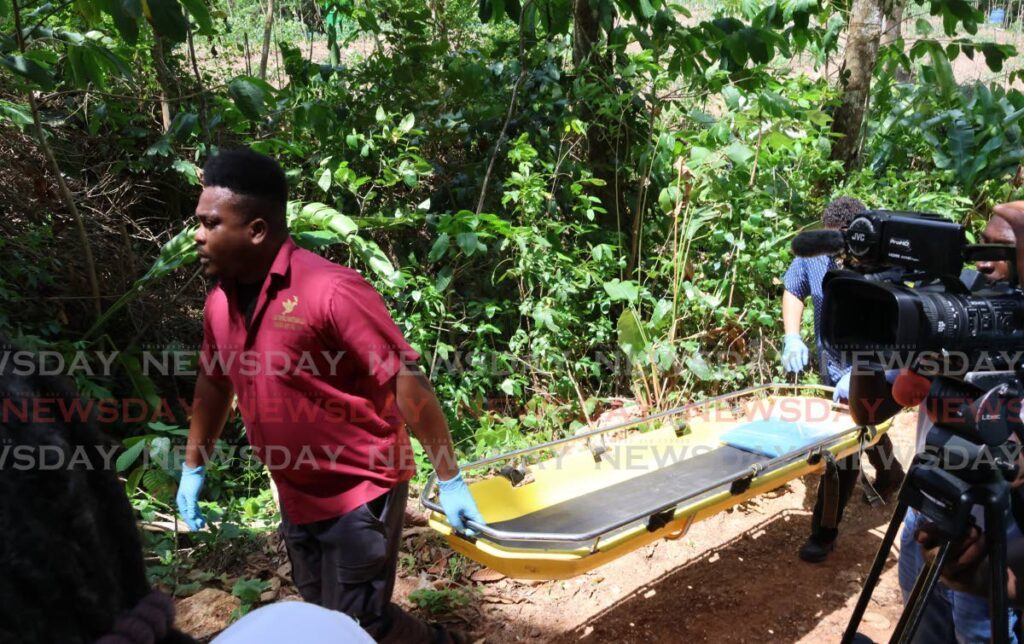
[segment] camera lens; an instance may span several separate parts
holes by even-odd
[[[1021,323],[1024,304],[1019,295],[1006,291],[999,291],[964,294],[951,293],[940,283],[912,288],[901,283],[868,280],[861,277],[837,276],[826,282],[823,318],[823,344],[832,351],[877,351],[881,357],[902,354],[907,361],[923,352],[938,352],[952,359],[955,355],[958,369],[973,370],[984,359],[983,370],[1012,368],[1006,361],[1016,361],[1011,354],[1024,350],[1024,330]]]

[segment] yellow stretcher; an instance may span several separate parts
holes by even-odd
[[[429,478],[420,500],[432,513],[429,526],[446,536],[453,550],[515,579],[565,579],[584,573],[661,538],[681,536],[695,523],[804,475],[823,471],[827,460],[845,457],[875,442],[889,426],[857,427],[843,406],[831,403],[831,387],[773,384],[754,387],[635,420],[478,461],[462,468],[467,475],[484,470],[489,475],[469,485],[487,525],[468,524],[477,534],[470,538],[451,529],[439,504],[433,498],[436,480]]]

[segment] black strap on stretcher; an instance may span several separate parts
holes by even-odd
[[[835,459],[831,452],[826,451],[822,455],[826,463],[825,471],[822,475],[820,486],[823,497],[823,508],[821,518],[821,527],[827,529],[836,529],[839,523],[840,495],[840,486],[839,469]]]
[[[839,524],[840,500],[841,489],[840,478],[840,466],[831,452],[825,451],[821,454],[827,464],[820,483],[823,500],[821,520],[821,527],[827,529],[837,529]],[[876,427],[862,427],[858,439],[858,452],[846,459],[857,459],[858,479],[870,503],[884,502],[867,480],[861,465],[867,445],[877,432]]]

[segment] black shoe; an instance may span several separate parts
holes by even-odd
[[[434,632],[434,642],[437,644],[468,644],[470,641],[467,635],[460,630],[449,628],[440,624],[432,624],[431,626]]]
[[[805,562],[814,563],[820,563],[826,560],[829,554],[835,548],[835,539],[827,540],[823,540],[812,535],[803,545],[799,551],[799,558]]]

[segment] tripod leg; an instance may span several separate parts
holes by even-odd
[[[843,644],[850,644],[856,635],[859,626],[893,545],[908,508],[906,501],[901,498],[897,503],[895,510],[865,582],[842,639]]]
[[[909,644],[918,628],[926,605],[938,580],[941,569],[950,548],[950,543],[947,541],[942,544],[936,558],[919,573],[906,606],[898,622],[889,643]]]
[[[989,602],[992,642],[996,644],[1006,644],[1009,640],[1009,604],[1007,594],[1008,579],[1006,545],[1006,510],[1007,498],[996,500],[985,507],[986,530],[985,535],[987,543],[986,549],[989,560],[991,584]]]

